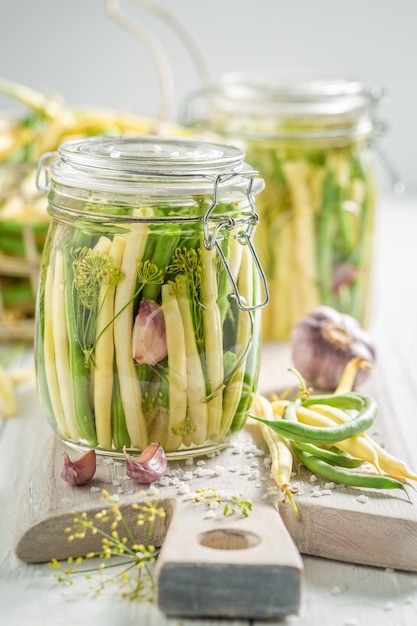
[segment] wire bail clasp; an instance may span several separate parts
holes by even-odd
[[[50,188],[50,182],[49,169],[46,163],[46,161],[59,155],[58,151],[53,151],[44,153],[40,158],[38,163],[36,175],[36,186],[39,191],[44,192],[49,192]],[[41,177],[43,174],[43,181],[41,181]]]
[[[204,216],[204,246],[209,250],[216,249],[225,270],[238,306],[242,311],[251,311],[263,308],[269,303],[269,292],[266,277],[252,241],[252,235],[259,221],[259,216],[256,211],[253,196],[253,184],[258,172],[251,170],[247,171],[228,172],[217,175],[214,184],[213,199],[211,204]],[[231,230],[240,225],[245,226],[235,236],[241,245],[247,245],[249,249],[261,282],[264,297],[261,302],[253,304],[246,303],[239,291],[238,286],[220,244],[223,238],[222,229]],[[219,216],[212,216],[214,210],[218,204],[219,186],[236,176],[248,178],[247,196],[251,212],[244,214],[244,219],[238,219],[232,216],[223,215]],[[215,223],[214,228],[210,231],[210,223]]]

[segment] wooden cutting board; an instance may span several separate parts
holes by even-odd
[[[171,462],[168,473],[159,486],[159,505],[165,509],[166,518],[158,518],[150,542],[162,549],[157,561],[159,607],[168,615],[203,617],[208,616],[261,619],[276,618],[297,612],[300,604],[302,560],[279,514],[276,495],[267,498],[267,487],[274,486],[264,465],[265,450],[257,428],[246,427],[231,446],[212,458],[194,459],[192,466],[182,461]],[[71,487],[60,478],[64,450],[69,451],[56,438],[46,422],[40,421],[36,444],[22,498],[17,522],[15,551],[19,558],[29,563],[45,562],[55,558],[59,560],[83,555],[100,547],[100,537],[87,534],[84,539],[69,543],[65,528],[72,525],[72,511],[85,512],[92,517],[105,506],[100,498],[102,488],[124,501],[121,509],[138,542],[143,542],[147,530],[135,526],[137,512],[131,508],[131,502],[144,501],[143,490],[149,494],[150,488],[136,483],[126,477],[124,462],[99,457],[95,476],[91,484],[81,487]],[[193,499],[192,494],[202,487],[230,497],[239,494],[254,505],[247,517],[237,512],[225,516],[221,505],[217,510]],[[78,452],[68,451],[71,458],[79,456]]]
[[[311,482],[311,475],[302,467],[293,478],[301,486],[295,498],[301,518],[297,520],[289,503],[280,501],[265,460],[266,448],[255,424],[247,424],[228,448],[212,458],[194,459],[192,466],[183,461],[170,462],[167,484],[158,485],[160,501],[167,515],[155,525],[152,542],[162,548],[158,561],[159,583],[159,606],[169,615],[256,618],[277,618],[297,611],[300,600],[302,563],[299,553],[367,565],[417,571],[417,505],[408,503],[403,493],[362,490],[340,486],[331,489],[322,481]],[[64,530],[71,522],[71,511],[87,511],[91,516],[103,507],[99,493],[103,487],[123,500],[122,510],[130,522],[134,514],[129,504],[141,498],[142,486],[126,479],[124,464],[99,457],[96,475],[89,486],[73,488],[60,479],[64,447],[55,437],[46,421],[39,420],[39,429],[28,476],[24,484],[16,531],[16,552],[18,557],[30,563],[77,556],[76,542],[68,543]],[[195,501],[190,495],[200,488],[221,490],[230,496],[240,494],[253,502],[253,509],[247,517],[235,514],[225,517]],[[261,380],[261,391],[266,391],[279,372],[279,363],[289,363],[286,352],[277,355],[275,350],[263,355],[264,370],[270,374]],[[78,543],[80,555],[98,548],[97,538],[87,537]],[[383,410],[378,418],[378,430],[383,433],[385,416]],[[144,539],[138,530],[137,541]],[[69,452],[73,459],[79,453]]]

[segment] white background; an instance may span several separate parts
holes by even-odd
[[[395,162],[410,192],[417,190],[417,0],[209,0],[158,0],[159,4],[179,17],[197,40],[206,57],[212,76],[216,80],[224,71],[263,68],[279,71],[297,70],[359,78],[368,86],[385,86],[390,92],[381,109],[381,115],[390,124],[384,143]],[[110,19],[105,10],[106,0],[0,0],[0,76],[43,90],[59,92],[70,106],[93,105],[127,110],[146,115],[159,116],[160,92],[154,62],[147,48]],[[122,0],[121,6],[159,39],[169,56],[175,85],[173,116],[177,115],[179,105],[187,93],[201,86],[198,74],[183,44],[168,26],[128,0]],[[388,179],[381,169],[380,185],[388,188]],[[10,108],[11,100],[1,98],[0,108]]]

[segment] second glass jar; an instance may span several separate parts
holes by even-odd
[[[265,180],[266,188],[257,205],[261,220],[255,239],[270,287],[270,304],[263,312],[263,340],[287,340],[294,324],[318,305],[325,304],[355,317],[365,327],[370,318],[375,198],[375,182],[371,142],[377,132],[373,113],[378,99],[358,81],[290,77],[286,79],[258,73],[224,75],[222,82],[204,92],[191,95],[186,104],[182,120],[189,126],[211,131],[245,149],[249,160]]]

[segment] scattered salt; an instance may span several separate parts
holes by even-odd
[[[91,486],[90,488],[90,492],[96,493],[94,492],[100,492],[101,490],[100,488],[95,486]]]
[[[191,472],[185,472],[182,477],[183,482],[184,481],[188,481],[193,479],[193,473]]]
[[[325,489],[329,489],[331,490],[335,488],[335,483],[333,482],[328,482],[327,484],[326,482],[324,487]]]
[[[206,464],[206,461],[202,459],[201,459],[197,461],[196,464],[198,466],[202,466]]]
[[[356,498],[356,499],[359,503],[363,503],[363,504],[367,503],[368,499],[368,496],[364,495],[361,495]]]
[[[229,469],[229,471],[234,473],[238,471],[239,467],[237,466],[231,466]]]
[[[185,465],[190,466],[194,464],[194,459],[192,458],[187,458],[185,461]]]
[[[116,479],[113,479],[112,481],[112,485],[114,486],[118,486],[120,485],[120,481]]]
[[[200,467],[196,469],[194,473],[194,476],[201,477],[211,477],[215,476],[215,472],[214,471],[210,469],[205,469]]]
[[[321,492],[322,495],[324,496],[328,496],[332,495],[332,489],[323,489]]]
[[[317,476],[313,474],[310,477],[310,482],[313,483],[317,481]]]
[[[318,497],[322,496],[322,492],[318,489],[315,489],[314,491],[313,489],[310,495],[312,497]]]
[[[238,474],[241,475],[249,475],[251,471],[251,469],[249,466],[245,465],[246,466],[242,466],[238,471]]]
[[[187,494],[190,492],[190,488],[188,484],[183,483],[181,484],[180,484],[177,490],[178,494],[183,495]]]
[[[212,519],[216,517],[216,512],[214,510],[210,509],[208,509],[204,517],[207,519]]]
[[[251,471],[249,475],[249,480],[257,480],[259,477],[259,470],[255,469]]]

